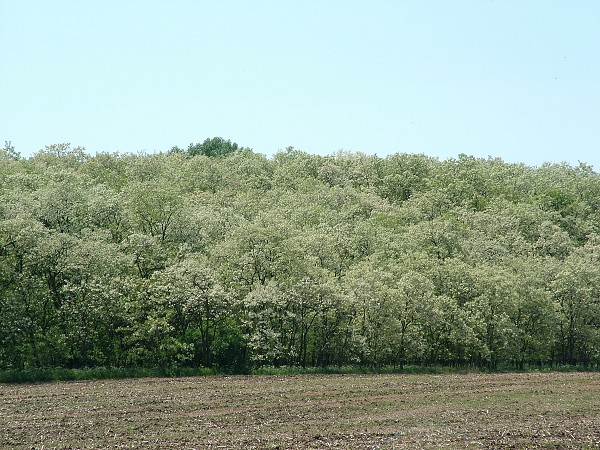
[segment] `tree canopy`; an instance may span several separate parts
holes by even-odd
[[[289,148],[269,158],[220,138],[212,138],[183,150],[149,155],[115,154],[88,155],[84,149],[62,144],[50,146],[29,158],[22,158],[8,142],[0,156],[0,369],[37,367],[146,366],[214,366],[237,371],[264,365],[401,365],[409,364],[520,368],[533,365],[600,365],[600,176],[587,165],[548,164],[534,167],[466,156],[442,161],[422,155],[396,154],[383,158],[357,153],[318,156]]]
[[[224,156],[239,151],[244,150],[244,148],[240,148],[237,143],[226,140],[220,137],[206,138],[202,143],[190,143],[186,153],[191,156],[203,155],[210,157]],[[177,147],[173,147],[172,152],[182,152],[182,150]]]

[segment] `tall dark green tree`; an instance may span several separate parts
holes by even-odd
[[[190,156],[202,155],[211,157],[224,156],[241,150],[237,143],[226,140],[221,137],[206,138],[202,143],[190,143],[188,147],[187,151]]]

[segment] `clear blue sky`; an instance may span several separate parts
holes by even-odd
[[[396,152],[422,153],[444,159],[463,153],[537,165],[546,161],[576,164],[580,159],[600,169],[600,1],[469,0],[457,1],[348,1],[270,1],[0,0],[0,145],[7,139],[26,157],[49,144],[63,142],[85,147],[92,154],[103,151],[152,152],[202,141],[207,137],[220,136],[269,156],[290,145],[311,153],[330,154],[340,149],[384,156]]]

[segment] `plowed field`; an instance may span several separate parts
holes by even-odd
[[[0,447],[50,449],[81,448],[178,448],[266,449],[333,448],[356,449],[483,448],[600,448],[600,373],[529,373],[521,374],[373,375],[243,376],[72,382],[19,385],[0,385]]]

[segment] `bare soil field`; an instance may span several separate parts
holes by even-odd
[[[480,448],[600,448],[600,373],[528,373],[520,374],[372,375],[222,376],[167,379],[152,378],[131,380],[64,382],[46,384],[0,385],[0,448],[66,449],[71,448],[158,448],[271,449],[330,448],[359,449]]]

